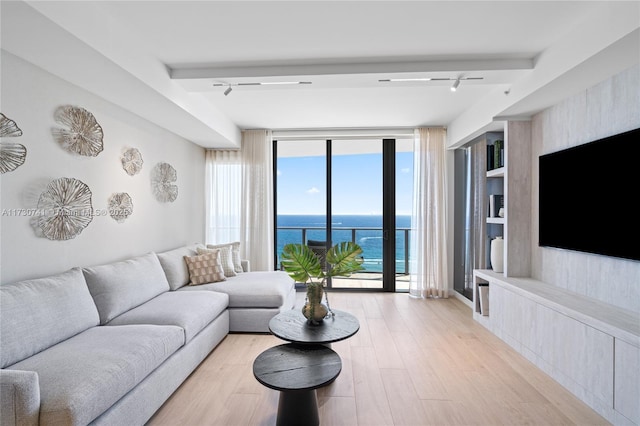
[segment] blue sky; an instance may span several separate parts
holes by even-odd
[[[333,181],[333,214],[382,215],[382,154],[359,154],[357,155],[337,155],[332,158]],[[314,156],[312,157],[278,157],[277,198],[278,214],[325,214],[326,189],[325,156]],[[399,152],[396,156],[396,207],[398,215],[410,215],[413,183],[413,152]]]

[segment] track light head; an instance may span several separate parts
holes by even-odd
[[[224,92],[224,94],[225,96],[230,95],[228,94],[232,91],[232,87],[229,85],[227,89]]]
[[[460,78],[457,78],[452,85],[450,90],[453,92],[457,91],[457,89],[460,83]]]

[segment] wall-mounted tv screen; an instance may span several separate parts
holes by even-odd
[[[539,156],[539,245],[574,250],[640,261],[640,171],[640,128],[556,152]]]

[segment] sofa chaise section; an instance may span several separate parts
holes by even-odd
[[[229,299],[230,332],[255,332],[264,333],[269,332],[268,325],[270,319],[280,312],[293,309],[296,301],[295,281],[284,271],[251,271],[241,272],[234,276],[228,277],[223,281],[198,285],[190,285],[189,270],[183,257],[188,256],[195,256],[199,247],[203,249],[204,245],[194,244],[156,254],[165,272],[170,288],[176,293],[208,291],[227,295]]]
[[[230,332],[259,332],[264,333],[269,332],[268,323],[272,317],[283,311],[293,309],[296,301],[295,282],[283,271],[256,271],[241,273],[234,277],[230,277],[223,281],[195,286],[185,286],[180,288],[177,293],[207,290],[227,294],[229,298]]]

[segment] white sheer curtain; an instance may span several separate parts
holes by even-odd
[[[212,244],[240,241],[240,231],[241,225],[239,212],[242,180],[241,150],[231,151],[206,150],[206,180],[205,184],[206,208],[206,242]]]
[[[206,242],[215,244],[236,241],[241,241],[241,257],[250,260],[251,270],[272,270],[274,263],[273,196],[272,141],[271,130],[251,130],[243,132],[240,150],[208,150],[206,154]]]
[[[445,144],[446,130],[442,128],[421,128],[414,131],[414,185],[410,263],[410,296],[422,298],[429,297],[448,297],[447,250],[447,185],[445,155],[446,151]]]
[[[242,194],[240,210],[242,214],[240,240],[245,250],[245,257],[250,260],[252,270],[274,270],[274,255],[273,160],[272,134],[271,130],[251,130],[243,132],[242,145]]]

